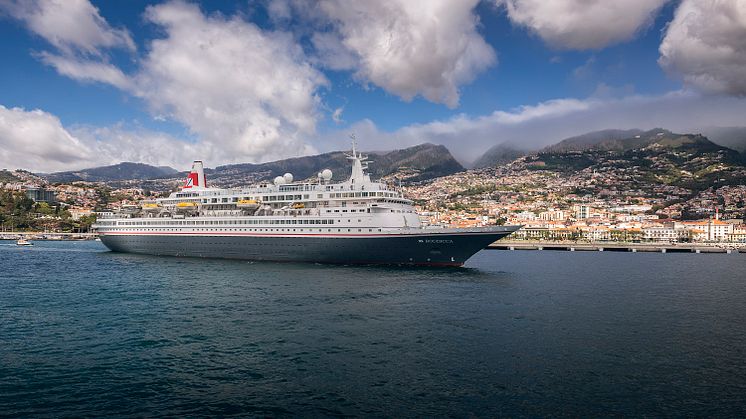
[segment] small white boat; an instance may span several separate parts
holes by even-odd
[[[33,246],[33,243],[23,238],[20,239],[15,243],[19,246]]]

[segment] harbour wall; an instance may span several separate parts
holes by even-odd
[[[641,243],[599,242],[547,242],[513,241],[500,240],[489,245],[487,249],[500,250],[536,250],[559,251],[596,251],[635,252],[680,253],[720,253],[724,254],[737,253],[746,253],[746,247],[742,244],[738,245],[721,243],[717,244],[711,244],[693,243],[689,244]]]

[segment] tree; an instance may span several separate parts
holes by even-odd
[[[91,226],[96,220],[96,216],[97,215],[94,214],[86,216],[81,216],[77,222],[77,228],[81,231],[86,231],[90,230]]]
[[[55,208],[51,207],[48,203],[44,202],[40,202],[35,205],[35,212],[45,215],[51,215],[55,214]]]

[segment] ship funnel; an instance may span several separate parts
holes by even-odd
[[[194,161],[191,170],[183,187],[184,190],[189,189],[200,189],[206,187],[206,182],[204,173],[203,162],[201,161]]]

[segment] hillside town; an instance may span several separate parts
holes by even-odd
[[[513,239],[546,240],[652,242],[678,243],[695,242],[721,242],[746,243],[746,204],[746,185],[728,185],[696,191],[680,187],[642,181],[639,174],[616,170],[599,171],[586,169],[567,175],[554,171],[534,170],[525,158],[496,168],[466,171],[404,188],[407,196],[415,197],[424,221],[431,225],[455,227],[473,227],[494,224],[521,224],[523,228],[514,234]]]
[[[538,170],[530,158],[521,158],[511,163],[492,168],[468,170],[418,183],[401,183],[396,174],[383,178],[395,187],[400,187],[405,195],[416,202],[423,223],[433,227],[472,227],[499,224],[519,224],[525,226],[513,235],[514,240],[565,240],[587,242],[619,241],[625,242],[702,243],[746,243],[746,185],[715,186],[698,191],[678,186],[646,181],[638,171],[610,169],[604,170],[588,168],[568,173],[552,170]],[[25,171],[3,171],[0,189],[7,196],[14,194],[28,201],[25,213],[7,202],[2,202],[3,212],[0,216],[3,232],[19,230],[48,231],[88,231],[97,211],[117,211],[125,207],[137,206],[144,199],[164,195],[180,186],[177,179],[161,182],[172,189],[157,192],[120,182],[113,186],[104,182],[49,183],[43,178]],[[403,171],[402,177],[411,176]]]

